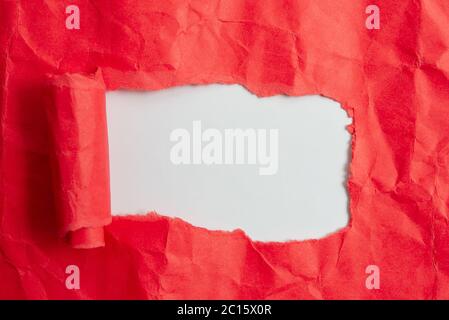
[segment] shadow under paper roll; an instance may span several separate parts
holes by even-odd
[[[94,75],[70,74],[56,75],[49,77],[49,84],[50,100],[47,107],[48,122],[53,139],[52,154],[52,165],[53,183],[60,227],[59,231],[60,235],[66,237],[74,248],[94,248],[104,246],[104,227],[111,222],[109,160],[108,137],[105,102],[105,87],[100,70]]]

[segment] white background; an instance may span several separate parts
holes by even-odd
[[[154,92],[108,92],[107,99],[111,172],[112,207],[114,214],[145,213],[154,210],[161,214],[181,218],[194,225],[211,229],[230,230],[240,228],[255,240],[270,241],[299,240],[322,237],[345,226],[348,221],[348,198],[345,186],[350,145],[350,135],[345,128],[351,121],[337,102],[318,96],[294,97],[279,96],[267,98],[258,98],[239,86],[210,85],[181,87]],[[170,160],[170,150],[174,143],[169,140],[170,132],[177,128],[185,128],[190,131],[194,120],[201,120],[203,128],[216,128],[220,130],[231,128],[279,129],[279,169],[277,174],[272,176],[259,176],[258,166],[250,165],[185,165],[175,166]]]

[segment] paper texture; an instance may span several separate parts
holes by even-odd
[[[51,76],[49,80],[47,111],[48,124],[52,138],[53,158],[51,164],[52,169],[53,187],[56,203],[56,212],[61,228],[61,235],[66,236],[74,248],[91,248],[104,246],[104,232],[103,227],[111,222],[108,136],[106,120],[105,88],[100,71],[94,75],[88,76],[77,74],[66,74],[59,76]]]
[[[290,0],[134,1],[70,1],[80,8],[80,29],[67,29],[65,0],[0,1],[0,105],[1,109],[0,188],[0,297],[39,299],[173,299],[177,298],[202,299],[381,299],[405,298],[434,299],[449,298],[449,234],[448,230],[449,100],[449,2],[429,0],[386,0],[378,4],[381,11],[380,30],[368,30],[365,26],[367,1]],[[61,228],[59,201],[69,195],[56,192],[52,181],[55,140],[63,149],[69,140],[53,139],[55,131],[62,130],[68,139],[83,137],[57,123],[48,123],[48,97],[45,93],[48,75],[60,75],[70,84],[61,87],[59,109],[49,114],[58,122],[60,111],[74,111],[72,103],[83,102],[97,105],[98,91],[80,95],[71,74],[94,75],[98,69],[102,73],[106,90],[156,90],[186,84],[238,83],[260,96],[280,94],[295,95],[320,94],[339,101],[352,116],[352,154],[348,185],[351,221],[345,229],[319,240],[266,243],[254,242],[241,231],[230,232],[210,231],[192,226],[186,222],[153,214],[143,217],[116,217],[104,230],[105,247],[84,250],[72,248],[60,235],[61,231],[103,226],[107,215],[106,209],[94,224],[87,223],[76,207],[84,204],[74,199],[69,202],[75,206],[63,210],[64,223]],[[77,265],[80,271],[80,288],[72,291],[65,286],[67,265]],[[96,131],[90,120],[104,126],[95,109],[85,113],[94,119],[73,122],[73,117],[63,117],[78,129]],[[380,289],[370,290],[366,288],[367,268],[372,264],[380,269]],[[68,178],[59,180],[61,186],[72,189]],[[94,166],[105,160],[101,150],[99,159],[91,159]],[[77,173],[76,162],[68,175]],[[84,157],[77,160],[84,167]]]

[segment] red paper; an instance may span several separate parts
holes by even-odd
[[[0,297],[39,299],[172,299],[176,298],[293,299],[401,299],[449,299],[449,250],[448,213],[449,181],[449,119],[446,115],[449,102],[449,3],[445,1],[388,0],[376,1],[381,11],[380,30],[368,30],[365,26],[367,1],[293,0],[229,0],[223,1],[95,0],[0,1],[0,103],[1,107],[0,188]],[[61,229],[58,204],[62,197],[54,192],[52,180],[54,147],[51,143],[55,124],[48,123],[47,75],[94,74],[101,69],[106,89],[155,90],[186,84],[239,83],[259,96],[320,94],[339,101],[352,116],[352,155],[348,185],[351,221],[346,228],[319,240],[268,243],[254,242],[241,231],[228,232],[210,231],[192,226],[183,221],[158,215],[114,217],[112,223],[105,227],[105,247],[86,250],[73,249],[59,234],[62,230],[74,230],[69,222]],[[66,26],[66,6],[76,4],[80,10],[80,29],[68,30]],[[377,265],[380,271],[380,289],[370,291],[365,284],[368,265]],[[67,265],[77,265],[80,271],[80,289],[66,289]]]
[[[61,224],[61,235],[66,235],[74,248],[92,248],[104,246],[104,232],[103,227],[111,222],[109,164],[108,136],[106,120],[105,97],[105,87],[100,73],[90,77],[77,74],[66,74],[62,76],[51,77],[49,85],[49,98],[47,109],[48,124],[52,135],[53,159],[52,165],[54,184],[54,193],[57,204],[56,212]]]

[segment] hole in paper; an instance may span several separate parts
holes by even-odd
[[[237,85],[181,86],[157,92],[131,92],[119,91],[107,93],[107,106],[110,152],[112,207],[114,215],[156,212],[160,214],[180,218],[194,225],[215,230],[227,230],[242,229],[253,239],[263,241],[301,240],[322,237],[346,226],[348,221],[348,197],[346,189],[347,169],[351,138],[346,129],[351,120],[337,102],[320,96],[291,97],[281,96],[259,98]],[[223,153],[226,153],[225,140],[229,141],[232,135],[226,136],[225,132],[232,129],[248,129],[244,145],[257,152],[249,163],[250,153],[246,154],[241,164],[225,163],[227,155],[221,154],[223,165],[214,151],[218,150],[217,138],[223,143]],[[180,133],[190,132],[190,164],[174,164],[172,158],[174,145],[181,141]],[[278,167],[273,156],[259,159],[254,140],[265,142],[265,147],[260,148],[266,155],[277,148],[269,146],[270,129],[278,132]],[[193,151],[193,140],[202,143],[203,153],[205,144],[214,140],[214,146],[203,160],[197,149]],[[207,132],[205,142],[198,138],[198,131],[202,136]],[[178,143],[178,155],[184,155]],[[193,155],[196,151],[197,157],[194,164]],[[261,174],[261,168],[266,168],[265,174]]]

